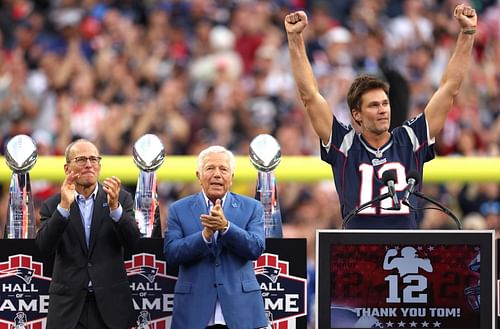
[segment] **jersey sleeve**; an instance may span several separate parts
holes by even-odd
[[[435,142],[435,138],[430,137],[428,124],[424,113],[421,113],[416,117],[406,121],[403,123],[402,127],[405,131],[412,144],[413,152],[420,153],[424,162],[432,160],[435,156],[435,152],[434,148]]]
[[[333,117],[332,130],[330,136],[330,141],[328,145],[324,145],[320,138],[320,147],[321,159],[327,163],[334,164],[336,160],[339,156],[346,157],[349,150],[352,145],[353,139],[355,135],[355,130],[349,125],[347,125],[337,120],[335,116]]]

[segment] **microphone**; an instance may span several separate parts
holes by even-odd
[[[359,206],[352,209],[345,217],[342,224],[342,229],[345,229],[349,221],[356,215],[363,210],[380,201],[386,198],[391,197],[391,195],[389,192],[382,194],[371,200]]]
[[[454,222],[457,228],[457,229],[461,230],[462,228],[462,224],[460,220],[458,218],[451,210],[435,200],[418,191],[413,191],[414,195],[431,203],[438,207],[439,208],[415,208],[408,204],[410,208],[415,210],[420,209],[435,209],[440,210],[449,216]]]
[[[380,201],[390,197],[393,200],[394,206],[385,210],[399,210],[400,208],[399,200],[398,200],[395,189],[396,174],[395,170],[388,170],[383,173],[382,178],[384,185],[388,186],[389,192],[379,195],[370,201],[366,202],[359,206],[352,209],[346,216],[343,221],[342,225],[342,229],[345,229],[349,221],[356,215],[363,210]]]
[[[452,211],[437,201],[416,190],[416,186],[418,185],[419,181],[419,176],[417,171],[411,171],[408,175],[407,182],[408,184],[403,196],[402,203],[407,206],[411,209],[415,210],[422,209],[431,209],[433,208],[417,208],[412,206],[408,201],[411,194],[413,194],[417,197],[421,198],[438,207],[433,209],[437,209],[443,212],[449,216],[454,222],[458,230],[462,230],[462,224],[461,222]]]
[[[400,208],[399,202],[396,195],[395,190],[394,183],[396,179],[396,174],[394,170],[391,170],[383,172],[382,179],[385,185],[388,186],[389,190],[388,192],[379,195],[373,199],[360,205],[360,206],[353,208],[345,217],[342,224],[342,229],[345,229],[348,223],[352,218],[363,210],[378,202],[387,198],[392,198],[395,206],[385,210],[399,210]]]
[[[411,171],[408,176],[407,181],[408,184],[406,189],[402,200],[402,204],[407,205],[409,205],[408,198],[409,200],[410,195],[414,193],[415,189],[419,182],[419,180],[418,173],[415,171]]]
[[[395,188],[396,175],[396,171],[394,170],[388,170],[383,173],[382,178],[384,185],[388,186],[389,193],[393,201],[394,206],[389,209],[391,210],[399,210],[401,209]]]

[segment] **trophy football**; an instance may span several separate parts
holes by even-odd
[[[133,159],[140,171],[136,188],[134,208],[136,221],[140,231],[141,237],[151,237],[152,231],[154,226],[155,214],[158,206],[156,170],[161,166],[165,159],[164,147],[158,136],[151,134],[146,134],[139,138],[135,143],[133,147]]]
[[[270,135],[266,134],[262,134],[257,136],[251,141],[249,153],[250,161],[258,171],[258,176],[256,186],[256,199],[261,201],[264,209],[264,228],[266,238],[282,238],[282,224],[280,210],[278,200],[276,178],[273,170],[277,167],[281,160],[281,151],[280,146],[276,139]]]
[[[36,145],[32,138],[26,135],[17,135],[9,140],[5,149],[5,158],[7,166],[13,171],[11,178],[9,193],[9,201],[6,230],[6,239],[31,239],[35,238],[36,232],[36,222],[34,214],[34,205],[32,197],[29,174],[29,170],[33,167],[37,160],[37,152]]]

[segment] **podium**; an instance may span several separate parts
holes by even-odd
[[[495,303],[496,260],[495,231],[435,230],[431,231],[387,230],[322,230],[317,232],[317,266],[316,270],[317,290],[316,324],[318,329],[331,328],[443,328],[492,329],[497,321]]]
[[[11,329],[17,324],[24,323],[32,329],[45,329],[49,301],[48,291],[51,279],[53,260],[40,253],[33,239],[0,240],[0,329]],[[266,251],[254,264],[256,275],[261,287],[268,319],[272,322],[273,329],[289,328],[306,329],[307,297],[306,270],[306,239],[266,239]],[[177,278],[177,269],[169,267],[163,255],[163,239],[141,239],[139,248],[133,252],[126,251],[124,265],[127,271],[133,298],[137,326],[141,325],[145,328],[170,328],[174,295],[174,288]]]

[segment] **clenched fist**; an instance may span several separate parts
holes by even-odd
[[[301,33],[305,28],[308,24],[307,14],[303,11],[298,11],[293,13],[286,15],[284,22],[286,31],[288,33]]]
[[[457,20],[462,28],[476,27],[477,23],[477,16],[475,10],[471,7],[464,4],[459,4],[461,5],[456,6],[454,10],[454,16]]]

